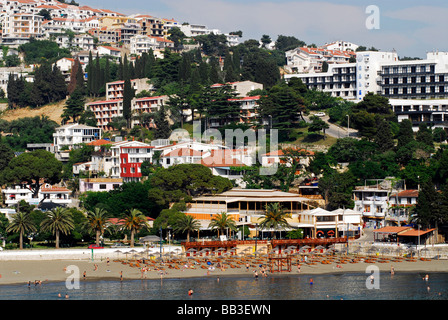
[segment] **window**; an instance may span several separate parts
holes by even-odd
[[[106,188],[106,184],[100,184],[99,187],[100,190],[105,190]]]

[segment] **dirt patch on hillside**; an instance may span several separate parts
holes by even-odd
[[[11,121],[17,119],[28,117],[42,116],[43,115],[56,122],[59,124],[61,123],[61,117],[65,103],[65,100],[61,101],[61,102],[49,105],[47,105],[37,109],[27,108],[21,108],[10,110],[5,110],[0,116],[0,118],[7,121]]]

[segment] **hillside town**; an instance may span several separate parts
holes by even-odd
[[[447,128],[448,122],[448,52],[430,51],[424,58],[408,58],[393,50],[385,51],[340,39],[330,39],[324,44],[307,44],[293,36],[283,35],[242,41],[243,30],[219,30],[196,21],[187,22],[144,14],[129,15],[70,2],[51,0],[1,0],[0,133],[1,236],[4,249],[31,247],[39,242],[68,248],[94,243],[99,246],[121,243],[133,245],[140,239],[155,235],[160,239],[183,242],[185,249],[204,249],[203,239],[213,250],[225,245],[218,240],[253,241],[271,239],[270,246],[285,249],[287,245],[316,245],[327,239],[326,245],[345,244],[349,241],[368,238],[370,242],[407,245],[421,250],[423,245],[443,245],[447,242],[448,213]],[[56,213],[70,216],[56,239],[45,221]],[[15,117],[14,112],[32,113],[59,104],[59,114]],[[270,167],[271,174],[261,174]],[[100,228],[94,224],[104,220]]]

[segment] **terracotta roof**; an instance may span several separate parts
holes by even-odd
[[[112,142],[108,140],[102,139],[98,139],[100,140],[95,140],[87,144],[88,145],[95,146],[99,146],[103,145],[112,144]]]
[[[112,51],[122,51],[120,49],[109,46],[99,46],[105,48]]]
[[[226,150],[212,150],[212,155],[208,157],[204,158],[200,161],[196,162],[203,165],[207,167],[241,167],[246,165],[237,159],[233,158],[232,158],[230,153],[225,151]]]
[[[435,230],[435,228],[431,229],[425,230],[411,229],[410,229],[400,234],[400,236],[420,236],[427,233],[431,232]]]
[[[176,157],[195,156],[202,156],[202,152],[189,148],[180,148],[173,150],[167,154],[160,156],[163,157]]]
[[[418,197],[419,193],[419,190],[405,190],[400,192],[399,192],[397,196],[400,197]]]
[[[373,232],[388,233],[399,233],[405,231],[409,229],[411,229],[411,227],[399,227],[391,226],[387,226],[379,229],[373,230]]]
[[[49,188],[41,188],[41,192],[43,193],[60,192],[71,192],[70,190],[64,187],[55,187],[53,186]]]

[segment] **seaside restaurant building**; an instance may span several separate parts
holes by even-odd
[[[314,237],[313,214],[301,214],[306,210],[310,209],[308,203],[310,200],[302,197],[297,194],[275,190],[245,189],[233,189],[217,195],[197,197],[187,204],[187,208],[184,213],[192,216],[200,222],[201,226],[200,231],[205,235],[216,235],[216,233],[209,228],[209,225],[215,215],[225,212],[236,222],[237,227],[247,225],[252,237],[264,238],[272,236],[272,232],[282,232],[284,237],[286,232],[296,229],[304,229],[304,236]],[[290,214],[287,220],[291,228],[280,231],[268,229],[260,230],[257,226],[262,220],[266,211],[266,206],[273,203],[280,203],[282,210]]]
[[[284,238],[287,232],[298,229],[303,229],[303,238],[321,238],[356,237],[360,235],[362,228],[362,213],[349,209],[339,209],[332,211],[328,211],[321,208],[312,208],[309,204],[311,200],[294,193],[284,192],[277,190],[241,189],[236,188],[217,195],[197,197],[187,204],[186,214],[192,216],[200,222],[203,236],[216,236],[215,231],[210,230],[209,225],[215,215],[225,212],[235,221],[238,227],[245,225],[249,228],[250,236],[260,239],[271,238],[274,232],[277,238]],[[273,203],[279,203],[284,211],[290,215],[286,219],[290,227],[281,230],[265,229],[260,229],[259,224],[264,218],[266,211],[266,206]]]

